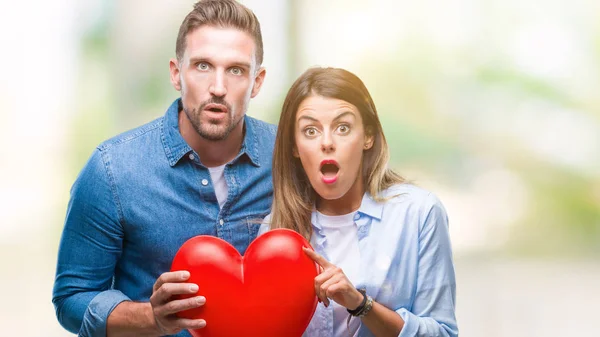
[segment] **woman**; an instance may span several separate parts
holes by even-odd
[[[458,336],[455,314],[455,279],[446,213],[440,201],[431,193],[404,182],[400,176],[387,168],[388,148],[372,98],[360,79],[344,69],[315,68],[307,71],[293,84],[285,100],[279,123],[273,162],[274,201],[272,211],[261,227],[261,233],[274,228],[291,228],[309,239],[316,252],[305,248],[305,253],[321,266],[322,272],[315,279],[315,289],[320,302],[304,336]]]

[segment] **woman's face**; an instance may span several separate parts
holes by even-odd
[[[373,137],[366,135],[361,115],[355,106],[343,100],[313,95],[306,98],[299,106],[296,114],[294,135],[295,141],[294,156],[299,158],[313,188],[320,197],[325,200],[336,200],[342,197],[361,200],[364,192],[361,175],[363,151],[372,147]]]

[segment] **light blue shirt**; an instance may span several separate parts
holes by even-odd
[[[407,184],[398,184],[384,191],[382,195],[391,198],[385,202],[375,202],[367,192],[355,216],[355,222],[358,228],[360,259],[359,275],[350,281],[358,288],[365,288],[367,293],[377,302],[398,313],[403,319],[405,323],[399,337],[417,336],[422,337],[459,336],[455,314],[456,283],[448,227],[448,219],[444,207],[436,196],[418,187]],[[320,302],[304,336],[309,337],[333,337],[333,306],[326,307]],[[316,252],[327,258],[325,247],[329,244],[316,220],[316,211],[312,215],[313,232],[311,243]],[[357,336],[365,337],[374,336],[365,325],[361,324]],[[259,231],[259,235],[269,230],[269,224],[263,224]]]

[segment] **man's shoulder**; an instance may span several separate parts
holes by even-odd
[[[160,139],[160,132],[163,122],[163,117],[159,117],[145,124],[121,133],[106,140],[97,146],[98,151],[107,151],[126,148],[136,148],[142,145],[139,143],[146,143],[151,138],[155,138],[156,134]]]
[[[274,124],[266,122],[250,116],[247,116],[247,120],[248,122],[253,124],[253,125],[256,129],[258,135],[263,136],[272,137],[274,140],[277,130],[277,126]]]

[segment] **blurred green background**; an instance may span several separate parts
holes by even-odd
[[[267,78],[260,95],[252,101],[248,114],[276,124],[285,93],[296,77],[311,65],[343,67],[361,76],[375,100],[392,152],[392,166],[408,179],[438,194],[448,211],[458,279],[457,314],[462,336],[571,336],[596,333],[596,303],[600,302],[600,2],[592,0],[428,0],[422,1],[344,0],[243,0],[258,15],[263,29]],[[96,145],[109,137],[161,116],[178,94],[169,83],[168,62],[173,55],[178,27],[194,1],[90,0],[7,2],[0,3],[0,38],[3,75],[0,80],[0,288],[0,324],[4,335],[35,336],[68,336],[54,318],[51,295],[57,249],[71,184]]]

